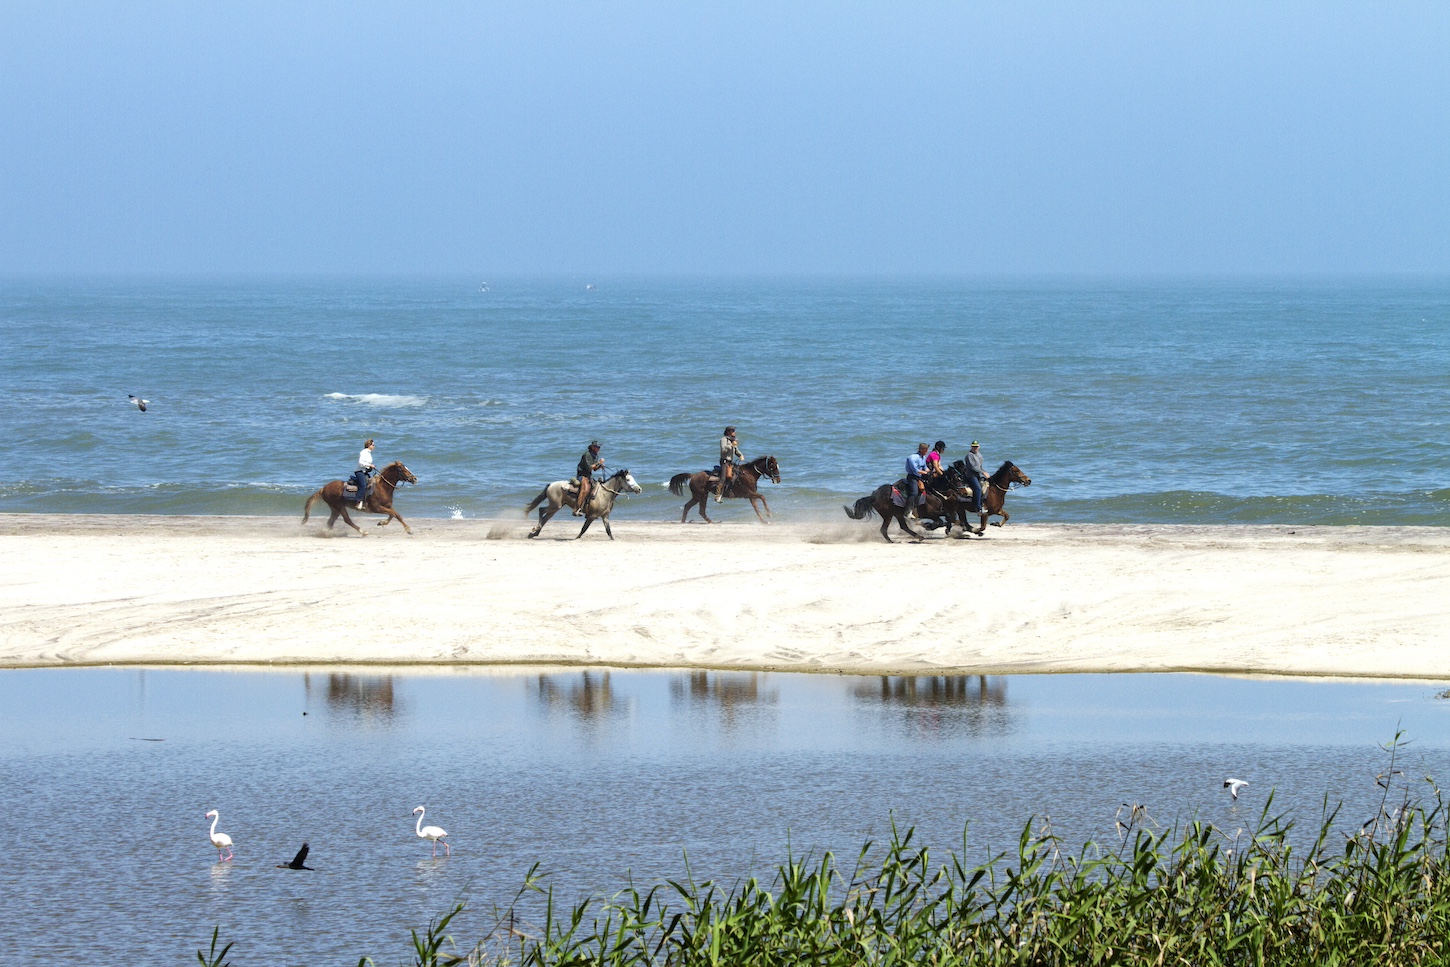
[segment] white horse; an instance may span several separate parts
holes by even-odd
[[[584,508],[584,524],[576,538],[582,537],[595,519],[602,519],[609,538],[613,540],[609,517],[616,499],[622,493],[640,494],[642,490],[627,469],[621,469],[606,480],[595,484]],[[525,517],[538,506],[539,523],[528,533],[530,538],[537,537],[545,524],[562,508],[567,505],[571,506],[577,494],[577,488],[568,480],[560,480],[547,485],[525,510]],[[539,506],[547,501],[547,507]]]

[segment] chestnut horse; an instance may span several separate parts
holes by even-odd
[[[403,482],[417,484],[417,477],[400,461],[395,461],[382,469],[372,481],[369,495],[361,512],[386,515],[385,519],[377,523],[382,527],[396,518],[407,533],[411,535],[411,529],[393,507],[392,502],[396,487]],[[341,515],[344,522],[362,535],[367,536],[352,520],[348,513],[348,503],[356,503],[344,497],[344,480],[333,480],[326,484],[307,499],[304,509],[303,525],[308,522],[313,504],[321,498],[332,511],[327,524],[330,530]]]
[[[980,524],[974,533],[981,536],[985,531],[989,517],[995,515],[1003,519],[998,522],[992,522],[992,526],[1003,527],[1009,518],[1004,506],[1006,495],[1014,483],[1029,487],[1032,481],[1023,471],[1010,461],[1005,461],[998,470],[991,475],[984,490],[983,501],[983,511],[980,515]]]
[[[758,481],[763,477],[768,477],[776,484],[780,484],[780,473],[775,456],[761,456],[737,466],[731,480],[725,489],[724,497],[749,499],[753,509],[762,523],[768,523],[756,504],[757,500],[765,506],[766,516],[771,515],[767,500],[757,489]],[[684,495],[684,488],[688,484],[692,497],[682,510],[681,523],[685,523],[690,507],[698,505],[699,515],[708,523],[713,523],[706,513],[706,502],[713,490],[711,484],[712,474],[706,471],[680,473],[671,478],[669,485],[670,492],[678,497]]]

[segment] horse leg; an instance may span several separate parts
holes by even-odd
[[[1010,515],[1006,512],[1005,507],[996,513],[1003,519],[999,522],[993,522],[991,526],[1004,527]]]
[[[612,534],[612,530],[610,526],[609,518],[606,515],[602,520],[608,536],[611,541],[614,540]]]
[[[534,538],[538,536],[542,529],[548,521],[559,508],[549,510],[543,506],[539,506],[538,513],[539,522],[529,533],[529,538]]]
[[[595,518],[586,514],[585,521],[578,535],[576,535],[576,540],[582,537],[589,528]]]
[[[366,534],[351,518],[347,511],[345,500],[338,508],[345,523],[356,531],[362,536],[366,537]]]
[[[380,522],[378,526],[383,526],[389,523],[391,519],[396,519],[404,529],[407,534],[411,535],[411,528],[406,523],[399,513],[389,506],[386,511],[390,517]]]
[[[341,512],[338,508],[331,508],[331,514],[326,525],[328,529],[332,529],[339,517]]]
[[[698,512],[701,518],[708,523],[713,523],[706,512],[708,487],[705,487],[700,493],[695,494],[692,486],[692,494],[694,494],[694,498],[698,503]]]
[[[762,498],[755,494],[749,494],[747,496],[754,511],[762,524],[768,524],[768,522],[765,518],[761,516],[760,510],[757,504],[757,500]]]

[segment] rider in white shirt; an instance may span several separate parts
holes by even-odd
[[[368,478],[375,470],[372,452],[374,445],[374,440],[370,438],[364,444],[363,449],[359,452],[357,466],[353,476],[353,481],[357,488],[357,509],[363,509],[368,495]]]

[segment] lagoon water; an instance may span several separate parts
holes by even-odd
[[[173,669],[56,669],[0,671],[0,939],[0,964],[79,960],[114,963],[183,963],[219,924],[238,964],[354,964],[364,953],[385,964],[402,955],[407,933],[463,895],[474,906],[454,931],[463,941],[481,937],[537,860],[564,900],[685,874],[727,882],[770,870],[787,853],[835,849],[849,860],[868,837],[886,837],[893,819],[936,847],[959,847],[965,824],[974,855],[1012,846],[1029,817],[1046,818],[1067,842],[1112,841],[1114,818],[1123,803],[1144,804],[1154,822],[1168,824],[1197,816],[1232,834],[1252,827],[1273,789],[1274,805],[1313,825],[1325,795],[1346,802],[1343,825],[1352,829],[1377,809],[1387,758],[1378,746],[1403,728],[1413,741],[1398,760],[1410,788],[1425,774],[1450,775],[1450,704],[1429,684],[1237,679],[1193,675],[862,678],[782,674],[556,669],[190,671]],[[421,803],[450,834],[453,856],[436,859],[414,834],[412,808]],[[234,862],[216,864],[203,813],[215,807],[236,845]],[[305,839],[312,845],[311,873],[276,870]],[[1236,805],[1220,786],[1229,774],[1252,783]]]
[[[681,505],[662,486],[673,473],[709,466],[723,423],[737,423],[747,456],[775,453],[785,474],[770,501],[787,519],[840,518],[840,504],[894,478],[917,441],[946,438],[953,459],[980,437],[988,464],[1014,459],[1035,481],[1013,500],[1017,520],[1162,523],[1445,524],[1450,513],[1450,414],[1443,397],[1450,374],[1450,282],[1435,281],[1149,283],[814,280],[489,280],[414,280],[10,280],[0,281],[0,385],[6,389],[8,472],[0,483],[0,511],[297,514],[307,493],[350,470],[363,437],[377,437],[380,460],[403,459],[422,480],[398,499],[405,515],[512,516],[546,481],[569,475],[586,442],[597,436],[612,467],[630,467],[647,491],[618,508],[619,518],[670,519]],[[146,415],[127,405],[127,392],[152,400]],[[725,518],[748,516],[748,507],[727,506]]]

